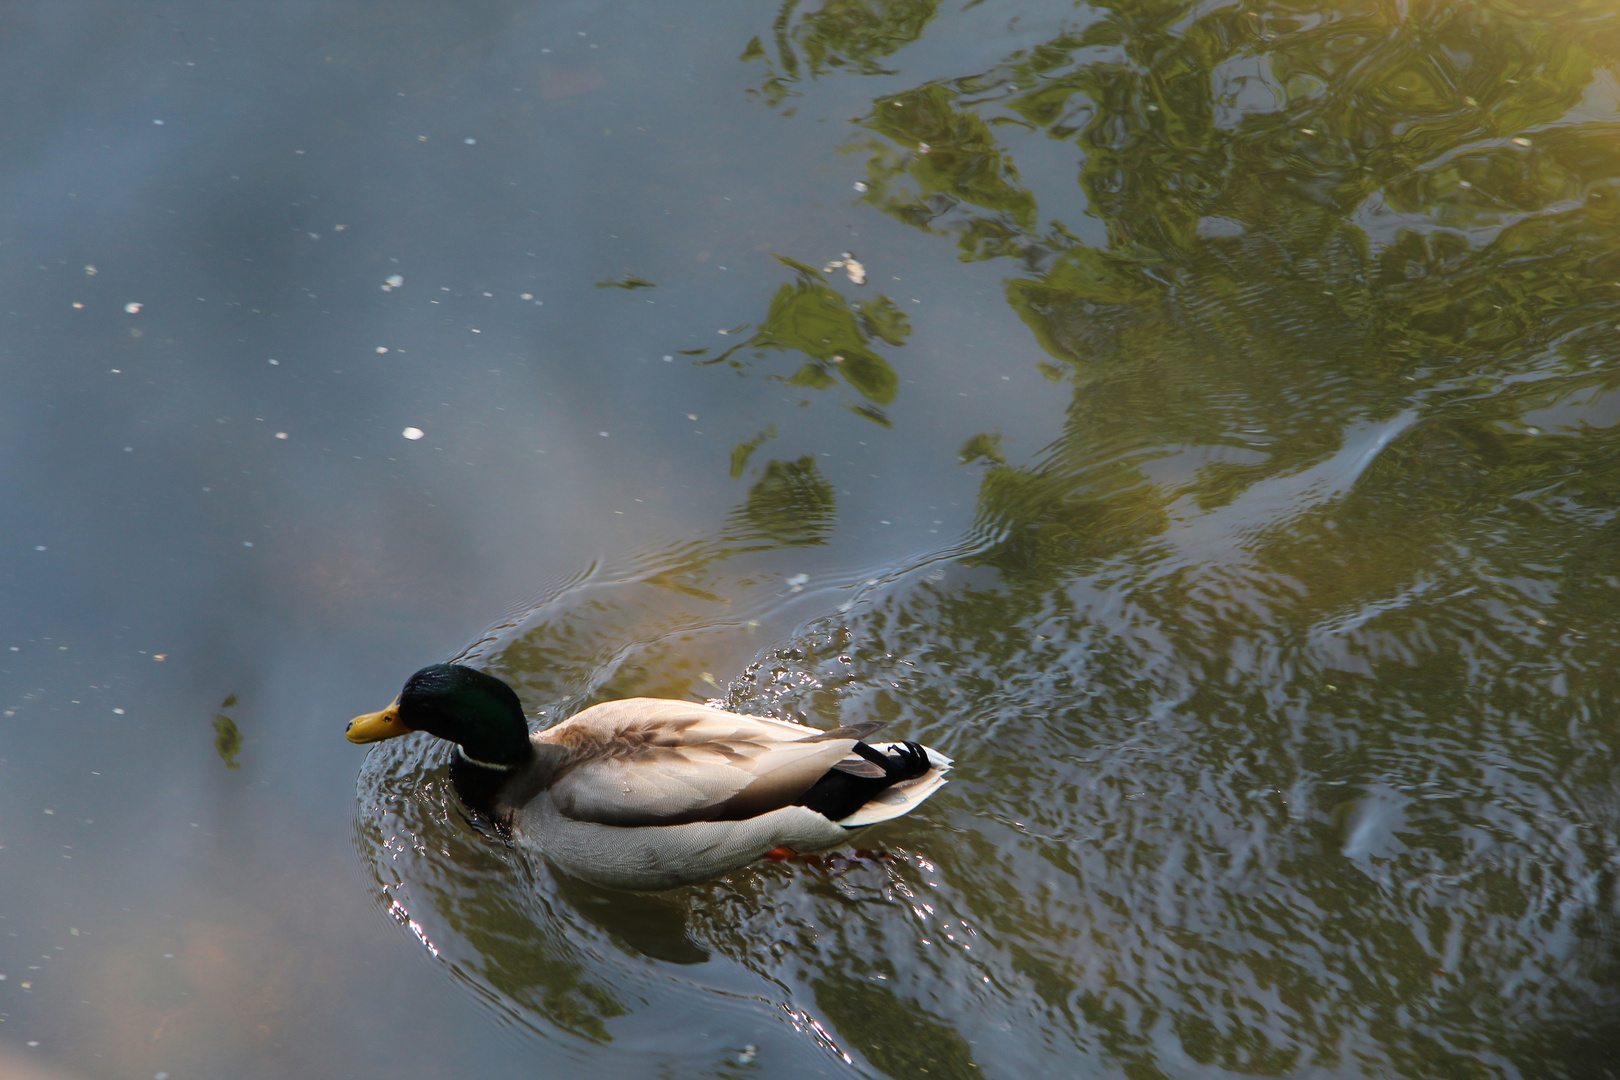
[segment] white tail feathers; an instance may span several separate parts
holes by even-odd
[[[923,747],[932,768],[920,776],[890,786],[837,824],[846,828],[858,828],[888,820],[904,815],[919,805],[947,782],[944,775],[952,767],[952,760],[931,748]],[[886,754],[902,748],[900,743],[873,743],[874,748]]]

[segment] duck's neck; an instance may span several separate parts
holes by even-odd
[[[459,745],[455,750],[450,769],[451,779],[465,806],[498,821],[509,822],[512,812],[529,802],[537,794],[549,786],[566,761],[567,753],[562,748],[542,743],[530,743],[530,753],[526,760],[509,764],[499,764],[479,760]]]

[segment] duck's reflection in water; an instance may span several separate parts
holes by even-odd
[[[603,888],[551,869],[557,896],[569,903],[578,914],[606,934],[613,943],[629,953],[673,964],[687,965],[704,963],[711,959],[711,951],[692,939],[689,929],[689,907],[685,895],[631,893]]]

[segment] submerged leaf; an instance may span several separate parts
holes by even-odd
[[[222,714],[214,714],[213,719],[216,752],[229,769],[236,769],[240,767],[236,759],[241,749],[243,740],[240,730],[232,719]]]

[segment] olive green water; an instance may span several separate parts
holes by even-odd
[[[0,901],[0,1044],[96,1075],[678,1076],[1599,1078],[1620,1076],[1620,517],[1620,12],[1601,4],[944,4],[419,9],[361,5],[230,31],[263,68],[299,57],[267,99],[306,103],[282,154],[233,175],[275,176],[312,152],[342,163],[303,183],[364,239],[351,253],[331,226],[289,220],[253,287],[276,297],[277,326],[169,321],[167,347],[139,357],[179,400],[144,399],[200,486],[222,453],[279,478],[240,487],[206,587],[85,552],[129,600],[74,684],[54,641],[99,619],[94,586],[61,604],[31,538],[92,496],[52,488],[52,459],[18,436],[4,459],[24,515],[5,527],[13,561]],[[956,758],[948,788],[835,859],[759,866],[657,897],[597,891],[474,829],[445,785],[443,746],[415,736],[360,754],[340,742],[346,717],[382,705],[414,666],[453,655],[503,675],[543,722],[632,693],[693,698],[824,725],[876,717]],[[121,825],[58,884],[61,822],[38,811],[115,746],[119,793],[76,796]],[[52,333],[37,326],[0,373],[46,411],[71,396],[45,368]],[[66,706],[83,681],[151,705],[114,733]],[[83,254],[63,249],[59,280],[17,263],[53,319],[86,289]],[[178,532],[173,515],[108,497],[73,520],[116,514],[156,553]],[[230,400],[305,428],[236,442],[205,428]],[[193,643],[183,686],[155,681],[140,629]],[[297,389],[265,388],[266,356],[303,353]],[[238,570],[236,521],[252,521],[268,566]],[[193,243],[282,214],[266,195]],[[252,148],[269,137],[221,105],[213,122]],[[77,973],[16,989],[54,948]],[[76,907],[102,919],[91,934],[53,926]],[[112,313],[105,341],[153,347]],[[31,235],[42,269],[61,241]]]

